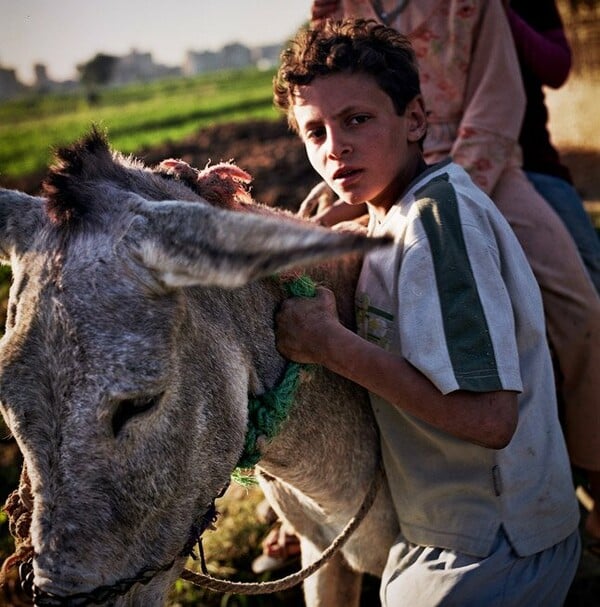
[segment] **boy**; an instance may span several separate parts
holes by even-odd
[[[321,288],[315,299],[289,299],[278,314],[278,346],[283,355],[300,362],[321,364],[368,389],[380,429],[385,468],[402,532],[390,552],[381,582],[382,605],[511,605],[562,605],[579,558],[578,514],[566,451],[557,415],[553,378],[539,290],[527,262],[510,228],[492,203],[459,166],[449,161],[427,167],[421,149],[427,126],[414,53],[407,39],[392,29],[367,21],[328,22],[299,34],[283,55],[275,86],[275,100],[305,144],[310,163],[340,198],[351,204],[368,203],[370,235],[393,234],[396,247],[366,256],[356,293],[358,335],[338,323],[334,294]]]

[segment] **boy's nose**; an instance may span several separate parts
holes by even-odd
[[[334,132],[330,132],[329,136],[328,147],[328,155],[333,158],[340,158],[351,150],[351,146],[348,140],[342,134]]]

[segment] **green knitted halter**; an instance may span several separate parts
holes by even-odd
[[[246,434],[244,449],[237,466],[242,469],[253,468],[260,459],[261,454],[257,444],[257,438],[262,437],[268,442],[276,436],[282,424],[287,417],[294,400],[300,381],[301,371],[310,368],[310,366],[290,361],[287,366],[281,383],[260,396],[249,396],[248,409],[248,426]],[[283,284],[289,296],[315,297],[315,284],[308,276],[304,275]]]

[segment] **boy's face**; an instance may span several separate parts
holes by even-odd
[[[413,178],[421,156],[418,141],[425,131],[425,115],[420,97],[415,98],[409,105],[403,117],[397,114],[391,99],[370,75],[359,73],[340,73],[316,78],[308,85],[298,87],[292,109],[311,164],[340,198],[351,204],[367,202],[384,214],[393,205]]]

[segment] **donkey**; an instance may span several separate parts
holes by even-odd
[[[249,421],[247,397],[268,391],[278,384],[288,363],[275,348],[274,313],[285,296],[283,277],[290,268],[317,264],[309,272],[315,280],[337,291],[342,322],[352,324],[353,284],[362,253],[384,243],[355,234],[335,233],[233,195],[210,196],[167,167],[151,169],[110,149],[106,137],[95,131],[58,154],[58,162],[48,173],[43,198],[0,189],[0,256],[13,270],[5,334],[0,343],[0,409],[22,452],[31,502],[30,547],[34,596],[37,605],[163,606],[195,540],[212,516],[213,503],[242,456]],[[261,483],[275,510],[299,532],[304,562],[310,562],[335,537],[358,509],[378,466],[378,435],[366,393],[337,375],[317,367],[302,375],[296,398],[276,437],[258,441]],[[367,517],[338,556],[304,584],[307,606],[359,605],[361,571],[380,576],[390,546],[398,530],[387,485],[383,484]],[[234,179],[221,179],[221,184],[245,181],[231,166]]]

